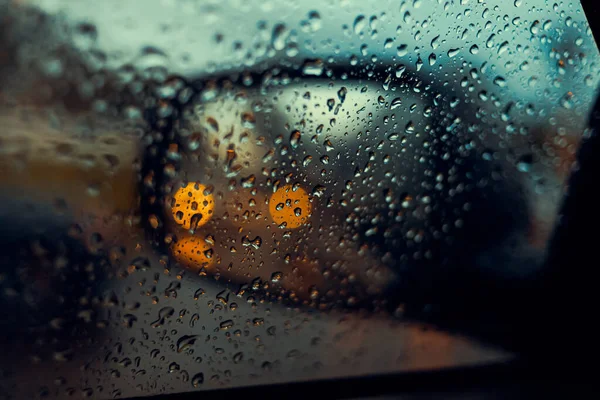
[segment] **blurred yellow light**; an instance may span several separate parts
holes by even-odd
[[[286,227],[291,229],[299,227],[307,223],[312,211],[312,207],[309,196],[305,190],[298,188],[294,191],[290,184],[280,188],[271,195],[269,203],[269,211],[272,218],[277,225],[286,224]]]
[[[207,267],[213,264],[215,260],[214,252],[210,245],[202,238],[196,237],[184,237],[172,245],[172,254],[179,263],[194,269],[198,268]]]
[[[184,187],[179,189],[173,197],[174,205],[171,210],[174,218],[177,224],[181,225],[186,229],[196,229],[206,224],[212,217],[214,210],[214,198],[212,194],[205,194],[206,186],[198,183],[189,183]]]

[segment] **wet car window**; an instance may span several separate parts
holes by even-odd
[[[408,318],[409,308],[427,312],[449,287],[467,275],[480,274],[496,279],[524,279],[540,271],[566,185],[598,84],[598,52],[579,2],[411,0],[397,2],[313,1],[90,1],[0,0],[0,167],[0,237],[0,324],[3,331],[0,391],[10,398],[117,398],[480,364],[512,358],[513,353]]]

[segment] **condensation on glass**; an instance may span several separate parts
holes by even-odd
[[[0,232],[0,314],[3,333],[0,390],[7,398],[127,397],[260,384],[458,366],[505,359],[511,354],[404,319],[404,304],[421,291],[424,297],[459,267],[478,269],[493,275],[525,277],[538,271],[551,233],[598,82],[598,52],[578,2],[442,0],[368,1],[200,1],[186,0],[118,1],[0,0]]]

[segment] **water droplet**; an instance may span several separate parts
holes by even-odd
[[[147,71],[158,70],[166,68],[169,63],[169,58],[167,54],[162,49],[152,46],[148,46],[141,49],[140,55],[135,62],[135,65],[138,69]]]
[[[137,318],[135,315],[131,314],[125,314],[123,317],[123,322],[124,326],[128,328],[132,328],[134,324],[137,320]]]
[[[497,76],[494,80],[494,84],[500,87],[505,87],[507,86],[507,82],[505,78],[501,76]]]
[[[322,60],[318,59],[316,60],[306,60],[303,66],[302,71],[305,75],[315,76],[319,76],[323,74],[324,66],[324,64]]]
[[[304,158],[302,162],[303,167],[306,167],[312,162],[313,158],[313,157],[309,155]]]
[[[228,320],[222,321],[220,324],[220,329],[222,330],[226,330],[232,328],[234,325],[234,321],[230,319]]]
[[[402,99],[399,97],[393,99],[390,104],[390,110],[393,110],[399,108],[402,104]]]
[[[313,10],[308,13],[308,20],[301,23],[303,30],[310,32],[316,32],[320,30],[322,26],[321,16],[318,12]]]
[[[184,335],[178,339],[176,344],[178,353],[181,353],[186,350],[195,343],[196,339],[197,339],[197,335]]]
[[[440,35],[438,35],[432,39],[431,44],[430,44],[433,50],[437,49],[438,48],[440,43],[439,42]]]
[[[317,185],[313,188],[312,193],[312,195],[316,197],[321,197],[325,194],[326,188],[326,187],[321,185]]]
[[[301,132],[298,130],[293,130],[290,135],[289,142],[291,147],[295,149],[296,148],[297,148],[300,143],[301,136]]]
[[[271,276],[271,280],[273,283],[277,283],[280,282],[283,276],[283,273],[281,272],[274,272]]]
[[[164,294],[166,298],[167,297],[177,298],[177,291],[181,288],[181,284],[180,281],[174,281],[169,284],[169,285],[165,290]]]
[[[408,46],[405,44],[401,44],[401,45],[397,47],[397,55],[400,57],[402,57],[408,54]]]
[[[362,35],[367,24],[367,21],[364,15],[361,15],[357,16],[353,24],[353,27],[354,33],[358,35]]]
[[[395,74],[397,78],[403,77],[402,76],[406,70],[406,66],[402,64],[401,64],[399,65],[398,65],[395,71]]]
[[[437,56],[433,53],[431,53],[428,58],[429,64],[430,66],[434,66],[436,64],[437,60]]]
[[[249,239],[249,237],[245,235],[242,239],[242,245],[245,247],[253,247],[254,249],[258,249],[261,247],[262,243],[262,238],[259,236],[257,236],[253,239]]]
[[[417,59],[416,64],[415,62],[417,72],[421,71],[422,67],[423,67],[424,63],[421,57],[419,56]]]
[[[196,290],[194,294],[194,300],[198,300],[199,297],[205,294],[205,290],[202,288],[200,288]]]
[[[235,354],[234,353],[233,360],[236,365],[237,364],[243,361],[244,356],[243,352],[239,352]]]
[[[191,316],[189,324],[190,327],[194,327],[196,322],[198,321],[200,317],[198,313],[195,313]]]
[[[180,370],[180,365],[174,362],[173,362],[169,365],[168,370],[168,372],[171,373],[173,373]]]
[[[530,171],[532,162],[533,161],[529,154],[525,156],[522,156],[518,162],[517,163],[517,169],[522,172],[526,173]]]
[[[82,23],[77,26],[73,36],[73,41],[76,46],[82,49],[86,50],[90,50],[95,43],[97,39],[98,32],[96,26],[90,23]]]
[[[194,375],[191,381],[193,387],[196,388],[200,387],[204,382],[204,374],[201,372]]]
[[[343,87],[339,89],[337,93],[338,94],[338,98],[341,103],[344,103],[348,91],[346,87]]]
[[[448,50],[447,54],[449,58],[452,58],[459,54],[460,50],[459,48],[456,48]]]
[[[285,48],[286,42],[289,36],[290,32],[284,24],[278,24],[274,26],[273,31],[271,44],[275,50],[282,50]]]
[[[561,100],[561,105],[566,109],[572,109],[574,106],[574,94],[571,92],[569,92],[563,96]]]
[[[497,54],[500,55],[508,51],[509,46],[509,42],[507,41],[505,41],[499,46]]]
[[[163,325],[164,324],[166,319],[171,317],[174,313],[174,308],[172,307],[164,307],[159,311],[158,318],[157,320],[151,323],[152,328],[157,328]]]

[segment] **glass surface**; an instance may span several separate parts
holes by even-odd
[[[0,0],[0,237],[0,325],[3,329],[0,392],[7,398],[125,397],[482,364],[510,359],[511,353],[405,318],[405,306],[416,296],[427,298],[465,271],[481,271],[499,279],[532,277],[541,266],[560,203],[598,83],[599,54],[578,1],[376,1],[185,1],[181,0],[121,1]]]

